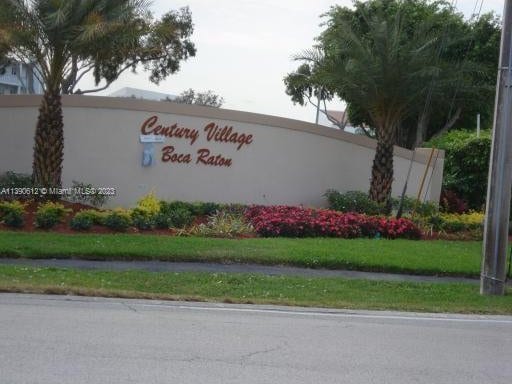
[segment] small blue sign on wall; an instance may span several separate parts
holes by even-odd
[[[140,142],[144,145],[142,157],[142,167],[148,167],[154,165],[154,154],[155,150],[154,145],[156,143],[164,143],[164,137],[156,135],[140,135]]]
[[[142,166],[144,167],[148,167],[154,164],[154,144],[152,143],[144,143],[144,146],[142,160]]]

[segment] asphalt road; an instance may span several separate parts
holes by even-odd
[[[387,383],[393,384],[410,383],[464,384],[477,383],[509,384],[512,380],[512,317],[498,317],[409,314],[389,312],[344,311],[262,306],[233,306],[229,305],[29,295],[0,294],[0,384],[36,384],[183,383],[322,383],[348,383],[352,384]]]

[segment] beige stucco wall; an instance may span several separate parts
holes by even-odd
[[[172,200],[231,202],[265,204],[300,204],[318,206],[326,205],[323,195],[327,189],[368,191],[370,171],[375,149],[375,142],[367,138],[299,121],[249,113],[170,103],[101,97],[63,96],[65,133],[65,151],[63,173],[63,186],[71,186],[73,180],[91,183],[97,186],[117,188],[117,196],[108,205],[130,205],[143,195],[153,189],[160,198]],[[0,173],[9,170],[31,173],[33,137],[40,99],[36,96],[0,96]],[[150,167],[141,167],[143,145],[139,141],[142,123],[154,114],[165,127],[173,124],[199,130],[199,137],[193,145],[186,139],[166,138],[165,143],[155,143],[155,164]],[[212,122],[222,127],[231,125],[236,132],[253,135],[253,142],[238,150],[233,143],[207,142],[204,127]],[[444,152],[434,153],[431,167],[427,171],[424,196],[430,200],[438,200],[441,186]],[[411,151],[395,147],[395,179],[392,192],[395,196],[401,193],[412,156]],[[418,150],[415,156],[408,188],[408,195],[416,196],[431,150]],[[207,148],[213,153],[233,160],[230,168],[196,164],[196,151],[201,148]],[[178,153],[190,153],[193,161],[186,165],[161,162],[161,149],[167,145],[173,145]]]

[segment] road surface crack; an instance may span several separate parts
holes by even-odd
[[[284,347],[282,346],[276,346],[276,347],[264,349],[265,350],[260,350],[252,352],[245,354],[240,357],[240,360],[242,363],[253,357],[257,355],[270,353],[273,352],[280,350]]]
[[[138,312],[135,308],[131,306],[127,303],[126,302],[122,302],[123,305],[130,310],[136,313],[138,313]]]

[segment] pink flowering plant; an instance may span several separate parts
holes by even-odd
[[[399,219],[372,216],[356,213],[345,213],[324,209],[317,209],[288,206],[253,206],[246,211],[245,215],[247,220],[251,222],[258,234],[265,237],[333,237],[346,238],[369,237],[381,237],[391,239],[399,238],[416,239],[421,238],[421,231],[412,221],[403,218]]]

